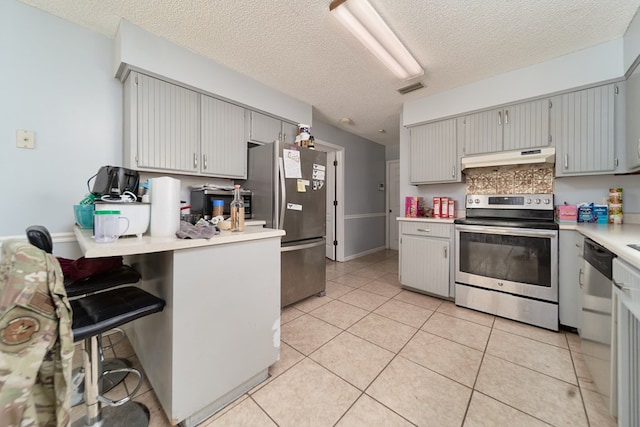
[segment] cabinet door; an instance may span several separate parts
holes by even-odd
[[[400,261],[401,281],[402,285],[444,297],[449,297],[449,270],[450,262],[449,241],[444,239],[433,239],[403,235],[400,246]]]
[[[281,140],[283,143],[294,144],[296,136],[297,136],[298,128],[297,124],[288,123],[283,121],[282,124],[282,133]]]
[[[607,85],[561,95],[553,99],[552,113],[554,118],[551,132],[557,149],[556,170],[556,176],[612,173],[616,169],[615,148],[615,84]]]
[[[504,111],[499,109],[472,114],[464,117],[465,132],[463,152],[463,155],[469,155],[494,152],[502,151],[502,131],[504,119]]]
[[[411,154],[410,167],[410,181],[415,184],[438,182],[453,182],[460,181],[460,172],[457,163],[456,119],[452,119],[418,126],[410,129],[410,150]]]
[[[247,145],[245,133],[245,109],[241,107],[207,96],[201,95],[201,149],[202,155],[200,171],[204,174],[223,177],[246,178],[247,154]]]
[[[198,164],[200,143],[199,126],[199,94],[195,92],[139,73],[137,84],[137,166],[141,168],[171,170],[185,172],[198,172]]]
[[[640,66],[637,66],[627,81],[626,86],[626,139],[627,142],[626,147],[627,151],[626,166],[627,170],[634,170],[640,167]]]
[[[583,255],[583,247],[584,239],[582,235],[576,231],[568,230],[561,230],[559,234],[559,316],[560,324],[578,329],[582,328],[581,327],[582,298],[581,285],[584,264]]]
[[[550,145],[549,124],[549,99],[544,99],[510,106],[505,108],[503,112],[503,150],[517,150],[529,148],[542,147]]]
[[[251,110],[250,119],[250,140],[255,142],[264,143],[270,143],[280,139],[282,129],[280,120]]]

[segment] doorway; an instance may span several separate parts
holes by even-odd
[[[326,185],[326,193],[327,197],[326,206],[327,213],[326,220],[326,238],[327,242],[326,253],[326,258],[336,261],[344,262],[344,148],[327,142],[321,141],[316,139],[315,144],[316,150],[327,152]]]
[[[399,246],[398,224],[396,220],[397,217],[401,216],[400,207],[399,183],[400,179],[400,163],[398,159],[393,161],[387,161],[386,173],[387,179],[387,198],[386,202],[387,208],[387,248],[394,250],[398,250]]]

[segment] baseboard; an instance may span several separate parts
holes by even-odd
[[[381,251],[386,250],[386,246],[380,246],[382,247],[375,248],[367,251],[352,255],[349,256],[344,258],[344,262],[346,262],[352,260]]]
[[[73,232],[64,232],[60,233],[52,233],[51,235],[53,242],[53,244],[58,243],[63,243],[76,242],[77,240]],[[26,233],[21,235],[11,236],[0,236],[0,247],[4,241],[12,239],[26,240]]]

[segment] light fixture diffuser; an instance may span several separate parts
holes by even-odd
[[[397,37],[386,24],[372,6],[365,0],[333,0],[330,5],[330,11],[350,32],[399,78],[404,80],[424,75],[424,70]]]

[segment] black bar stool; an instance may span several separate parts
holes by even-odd
[[[125,374],[133,373],[139,376],[138,384],[130,394],[117,401],[111,400],[101,395],[99,391],[99,385],[102,372],[99,338],[103,332],[148,315],[162,311],[165,305],[165,301],[137,287],[127,286],[90,295],[70,301],[73,314],[72,328],[75,342],[84,340],[83,364],[85,372],[85,383],[84,400],[88,415],[73,423],[73,427],[86,426],[107,426],[112,425],[147,426],[149,422],[149,411],[144,405],[131,401],[143,382],[143,373],[136,369],[128,367],[118,369]],[[108,405],[103,410],[102,405]]]
[[[75,281],[68,278],[64,278],[64,285],[68,298],[72,299],[124,285],[137,283],[141,277],[137,271],[128,265],[122,265],[105,272],[96,274]],[[100,393],[106,393],[123,381],[127,374],[123,369],[130,367],[130,363],[127,359],[117,358],[104,359],[103,351],[116,345],[120,340],[108,347],[102,347],[102,339],[98,336],[98,351],[102,360],[102,370],[110,373],[101,375],[100,386]],[[33,225],[26,229],[27,238],[31,244],[48,253],[52,253],[53,245],[51,235],[47,228],[41,225]],[[75,406],[83,403],[84,395],[84,369],[80,368],[73,371],[71,406]],[[116,329],[116,332],[121,333],[124,339],[124,331]]]

